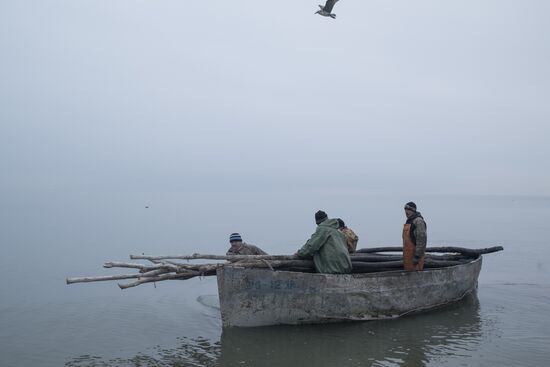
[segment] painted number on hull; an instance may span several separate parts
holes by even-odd
[[[245,290],[259,290],[263,289],[282,290],[286,290],[293,289],[297,288],[296,282],[293,280],[271,280],[268,284],[264,284],[259,280],[246,280],[244,286]]]

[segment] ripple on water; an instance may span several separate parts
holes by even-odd
[[[197,297],[197,302],[206,307],[211,308],[218,311],[220,310],[219,298],[217,294],[215,295],[201,295]]]
[[[527,297],[534,296],[527,290],[520,290],[513,296],[501,286],[493,288],[484,288],[481,300],[474,294],[455,304],[436,310],[393,320],[353,323],[299,326],[283,326],[242,329],[224,329],[220,339],[217,335],[196,337],[176,337],[174,345],[166,348],[167,343],[147,349],[126,358],[100,358],[92,354],[71,359],[66,366],[224,366],[320,366],[411,366],[444,365],[453,366],[490,364],[517,365],[518,357],[530,361],[542,361],[545,354],[540,348],[541,341],[528,336],[537,320],[530,315],[514,315],[514,302],[507,297],[513,298],[523,294]],[[196,322],[207,328],[210,319],[213,328],[220,328],[216,295],[198,295],[193,301],[203,315],[212,315],[211,319],[202,316],[196,321],[186,319],[185,324]],[[543,322],[539,329],[542,337],[548,336]],[[515,330],[522,323],[527,325],[514,336]],[[523,305],[526,311],[533,305]],[[188,331],[182,329],[181,336]]]

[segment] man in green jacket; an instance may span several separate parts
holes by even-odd
[[[327,215],[324,211],[318,211],[315,215],[316,224],[318,225],[316,231],[301,249],[296,254],[301,258],[309,258],[313,257],[315,268],[318,273],[340,274],[351,273],[352,267],[351,260],[347,250],[346,241],[342,233],[338,230],[339,224],[337,219],[329,219]]]

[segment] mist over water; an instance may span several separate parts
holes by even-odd
[[[273,254],[289,254],[296,250],[314,230],[313,212],[322,207],[332,216],[340,216],[360,236],[359,247],[399,244],[403,217],[402,205],[408,198],[354,194],[299,192],[246,194],[233,193],[107,194],[86,197],[61,194],[42,197],[42,203],[30,197],[26,209],[22,198],[7,198],[7,209],[19,204],[22,219],[11,218],[12,227],[3,229],[3,240],[13,245],[4,251],[5,259],[1,272],[0,330],[2,366],[40,366],[167,366],[177,364],[186,366],[297,365],[309,364],[355,366],[506,365],[541,365],[548,358],[550,286],[548,266],[544,260],[550,252],[545,234],[549,230],[550,199],[543,197],[461,197],[439,196],[414,198],[428,223],[430,245],[461,245],[469,247],[504,246],[504,252],[484,256],[478,292],[462,302],[439,310],[390,321],[313,326],[281,327],[222,331],[215,277],[144,285],[121,292],[114,282],[65,285],[66,276],[114,274],[116,270],[102,268],[103,261],[126,260],[131,253],[161,254],[224,253],[228,247],[228,235],[234,231]]]

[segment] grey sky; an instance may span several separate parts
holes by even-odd
[[[362,190],[377,193],[519,194],[550,195],[550,22],[550,1],[542,0],[443,1],[439,0],[341,0],[335,7],[336,21],[314,15],[319,0],[109,1],[105,0],[51,1],[0,1],[0,191],[33,189],[200,190],[284,190],[309,187],[334,190]]]

